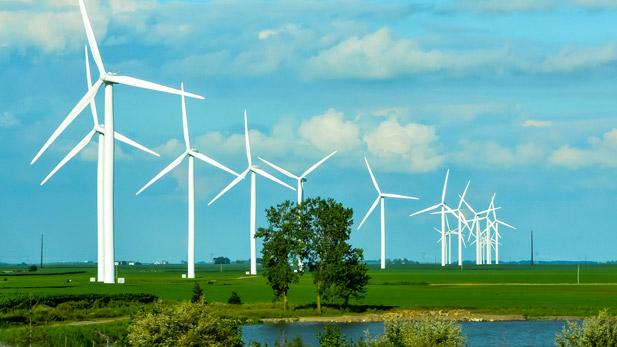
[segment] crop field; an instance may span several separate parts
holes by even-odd
[[[577,284],[577,265],[503,265],[479,266],[473,265],[441,267],[437,265],[389,265],[387,270],[380,270],[377,265],[369,265],[371,278],[364,299],[350,301],[353,307],[363,307],[362,312],[395,309],[426,310],[443,310],[462,309],[485,314],[520,314],[528,317],[559,316],[586,316],[595,314],[603,308],[617,309],[617,265],[580,265],[580,284]],[[178,301],[190,299],[195,281],[199,283],[208,302],[226,302],[232,292],[237,292],[243,303],[252,304],[272,302],[272,292],[263,276],[245,276],[246,265],[196,265],[196,280],[181,279],[186,265],[154,265],[120,266],[118,270],[119,277],[124,277],[127,283],[113,285],[89,282],[96,274],[96,266],[49,266],[32,273],[24,266],[0,266],[0,298],[18,295],[65,294],[103,294],[142,293],[153,294],[166,301]],[[315,288],[310,274],[305,274],[299,283],[292,286],[289,293],[290,304],[294,307],[311,307],[315,302]]]

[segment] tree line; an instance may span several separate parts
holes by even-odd
[[[288,301],[288,292],[292,284],[299,282],[300,277],[307,271],[311,273],[316,287],[317,311],[320,315],[322,302],[342,302],[343,306],[347,306],[351,297],[358,298],[363,296],[369,279],[362,249],[354,248],[348,243],[353,222],[353,210],[330,198],[324,199],[318,197],[308,199],[300,204],[288,200],[274,207],[267,208],[266,213],[269,226],[265,228],[259,228],[255,236],[263,238],[262,263],[265,269],[264,275],[274,292],[274,300],[283,299],[283,309],[287,311]]]

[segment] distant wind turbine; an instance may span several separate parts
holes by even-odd
[[[306,182],[306,176],[318,167],[324,162],[336,153],[338,151],[334,151],[327,156],[322,159],[307,170],[301,175],[297,176],[282,168],[271,163],[260,157],[258,157],[259,159],[270,166],[276,170],[289,177],[298,181],[298,186],[297,190],[298,196],[298,204],[303,203],[304,193],[304,182]]]
[[[99,124],[94,97],[90,102],[90,106],[93,119],[93,128],[62,160],[48,175],[40,184],[43,185],[63,166],[87,145],[98,132],[97,191],[97,233],[98,253],[97,257],[98,261],[97,266],[97,281],[103,282],[104,278],[104,250],[103,227],[103,168],[104,146],[105,129],[103,124]],[[114,137],[118,140],[128,144],[134,147],[159,157],[157,153],[114,131]],[[92,88],[87,47],[85,47],[86,72],[88,88]]]
[[[378,195],[372,206],[370,208],[362,221],[358,227],[359,230],[363,224],[375,208],[379,202],[380,203],[381,211],[381,269],[385,269],[385,207],[385,203],[384,199],[387,197],[389,198],[410,199],[417,200],[418,198],[409,196],[394,194],[386,193],[382,193],[373,174],[367,159],[365,156],[365,161],[374,186],[377,191]]]
[[[122,84],[169,93],[203,99],[203,97],[161,85],[130,77],[110,73],[105,70],[83,0],[78,0],[87,37],[92,54],[100,74],[99,78],[92,87],[81,99],[32,160],[32,165],[50,145],[81,112],[95,96],[102,85],[105,84],[105,127],[108,132],[114,133],[113,84]],[[114,136],[106,136],[104,143],[103,175],[104,179],[103,188],[104,216],[105,272],[104,270],[105,283],[115,283],[114,256],[114,143]]]
[[[495,230],[494,237],[495,259],[495,264],[499,264],[499,238],[501,237],[499,233],[499,224],[503,225],[512,229],[516,230],[516,228],[498,219],[495,212],[497,208],[494,207],[494,199],[495,195],[493,195],[493,199],[491,201],[491,206],[490,210],[491,210],[494,220],[490,221],[490,226]]]
[[[256,245],[255,241],[256,217],[256,173],[290,189],[295,190],[295,189],[261,169],[252,163],[249,138],[247,118],[246,109],[244,113],[245,137],[245,142],[248,165],[247,169],[244,171],[236,178],[215,197],[210,201],[208,205],[212,204],[216,200],[239,182],[244,179],[249,172],[251,173],[250,222],[250,239],[251,255],[250,274],[254,276],[257,272],[256,267]]]
[[[442,192],[441,202],[437,204],[412,214],[409,216],[414,216],[422,213],[434,210],[439,208],[440,210],[439,214],[441,215],[441,231],[440,229],[441,237],[441,265],[444,266],[446,265],[446,235],[446,229],[445,220],[447,212],[453,213],[452,209],[445,204],[445,199],[447,183],[448,178],[449,174],[449,170],[448,168],[446,175]]]
[[[185,101],[184,95],[182,95],[182,115],[185,150],[178,158],[173,161],[136,193],[138,195],[153,183],[179,165],[185,157],[188,157],[188,211],[188,269],[187,278],[195,278],[195,248],[194,244],[195,222],[194,173],[194,159],[195,157],[207,163],[237,176],[237,173],[216,161],[199,152],[190,146],[188,126]],[[184,91],[183,83],[180,90]]]

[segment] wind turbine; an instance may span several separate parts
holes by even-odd
[[[389,198],[410,199],[417,200],[418,198],[414,197],[395,194],[386,193],[382,193],[379,187],[373,174],[367,159],[365,156],[365,161],[374,186],[378,193],[378,195],[372,206],[370,208],[362,221],[358,227],[359,230],[360,228],[379,202],[381,209],[381,269],[385,269],[385,205],[384,198],[388,197]]]
[[[98,134],[97,189],[97,245],[98,260],[97,269],[97,281],[103,282],[104,278],[104,251],[103,228],[103,170],[104,144],[105,131],[104,124],[99,124],[94,97],[90,102],[91,113],[93,118],[93,128],[62,160],[48,175],[41,183],[41,185],[45,184],[58,170],[86,146],[91,141],[95,134]],[[157,153],[129,139],[118,132],[114,132],[114,137],[118,140],[139,149],[159,157]],[[85,47],[86,71],[87,80],[89,89],[92,88],[90,73],[87,47]]]
[[[297,190],[256,166],[252,164],[247,119],[246,109],[244,113],[245,137],[245,144],[248,163],[248,167],[215,197],[210,201],[208,205],[212,204],[216,200],[239,182],[244,179],[249,172],[251,173],[250,222],[250,240],[251,254],[250,275],[256,275],[256,253],[255,234],[256,224],[255,220],[256,216],[256,174],[258,174],[293,190]]]
[[[449,170],[448,168],[446,175],[443,188],[441,202],[437,204],[412,214],[409,216],[413,216],[440,208],[439,214],[441,214],[441,252],[441,265],[444,266],[446,265],[446,239],[445,213],[448,212],[453,212],[445,203],[445,197],[448,177],[449,175]]]
[[[289,177],[298,181],[298,186],[297,190],[298,196],[298,205],[302,203],[304,195],[304,182],[306,182],[306,176],[328,159],[338,151],[334,151],[327,156],[322,159],[307,170],[301,175],[297,176],[284,169],[283,169],[276,165],[271,163],[260,157],[258,157],[259,159],[270,166],[276,170]]]
[[[188,222],[188,269],[187,278],[195,278],[195,248],[194,243],[195,221],[194,174],[194,158],[197,158],[207,163],[237,176],[239,175],[232,170],[214,160],[199,152],[190,146],[188,126],[185,101],[184,95],[182,95],[182,115],[184,139],[186,149],[183,153],[160,172],[135,194],[138,195],[153,183],[179,165],[183,161],[185,157],[188,157]],[[183,83],[180,90],[184,91]]]
[[[484,236],[486,229],[484,231],[480,229],[480,221],[487,219],[488,215],[492,208],[489,205],[489,209],[478,212],[476,212],[464,198],[464,196],[459,195],[462,201],[466,206],[474,215],[472,225],[470,228],[470,232],[468,240],[473,236],[475,236],[476,252],[476,264],[478,265],[482,264],[484,259],[483,254],[483,247],[486,242],[486,238]],[[494,209],[499,209],[499,207]],[[482,217],[480,216],[485,215]]]
[[[102,85],[105,84],[105,126],[108,132],[114,133],[113,84],[122,84],[169,93],[203,99],[203,97],[161,85],[130,77],[107,72],[104,67],[83,0],[78,0],[83,21],[89,45],[94,59],[100,74],[99,78],[92,87],[80,100],[61,124],[43,146],[31,162],[32,165],[60,134],[81,112],[94,97]],[[105,260],[104,283],[115,283],[114,254],[114,202],[113,198],[114,184],[114,136],[107,136],[104,141],[103,180],[103,188],[104,238]]]
[[[458,233],[457,231],[458,237],[458,265],[462,267],[462,243],[464,242],[462,237],[463,227],[464,225],[468,229],[470,228],[464,215],[461,208],[463,203],[463,200],[469,187],[470,181],[468,182],[463,193],[460,197],[459,203],[457,209],[454,211],[457,213],[458,225]]]
[[[491,210],[493,215],[493,219],[494,220],[490,221],[490,224],[495,231],[495,235],[494,239],[495,245],[495,264],[499,264],[499,238],[501,237],[499,233],[499,224],[503,225],[512,229],[516,230],[516,228],[498,219],[495,212],[497,208],[494,207],[494,199],[495,195],[493,195],[493,199],[491,201]]]

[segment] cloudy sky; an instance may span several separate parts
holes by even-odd
[[[243,139],[243,111],[247,109],[254,162],[260,156],[298,175],[333,150],[339,152],[309,176],[305,195],[331,197],[354,209],[353,245],[363,248],[367,259],[379,259],[379,209],[375,210],[360,230],[355,230],[376,197],[363,157],[367,156],[383,192],[417,196],[420,200],[386,200],[387,257],[431,261],[439,258],[438,215],[408,215],[439,202],[446,170],[450,169],[446,203],[456,206],[467,181],[471,181],[467,197],[474,209],[486,209],[494,192],[499,217],[519,229],[502,231],[501,260],[529,259],[529,232],[534,229],[536,257],[542,260],[614,260],[617,237],[614,219],[617,197],[617,0],[412,1],[166,1],[85,0],[106,70],[179,88],[181,81],[187,90],[205,96],[206,100],[186,100],[192,146],[240,173],[246,166]],[[96,142],[90,145],[41,187],[40,182],[92,128],[91,112],[87,108],[33,166],[30,161],[87,89],[84,50],[87,41],[76,0],[2,0],[0,8],[0,262],[38,262],[41,233],[46,237],[46,261],[79,261],[96,259]],[[115,89],[115,130],[161,153],[160,159],[118,143],[116,151],[115,227],[117,259],[148,261],[186,259],[187,209],[187,162],[137,196],[136,191],[183,151],[180,97],[118,85]],[[234,177],[202,162],[196,164],[196,260],[210,261],[214,255],[246,260],[249,256],[249,180],[240,183],[209,207],[207,203]],[[296,196],[296,192],[258,177],[257,184],[258,225],[265,225],[263,209]],[[103,115],[103,91],[97,95],[98,114]],[[473,246],[464,250],[464,259],[474,258]],[[294,186],[290,180],[263,165],[265,169]]]

